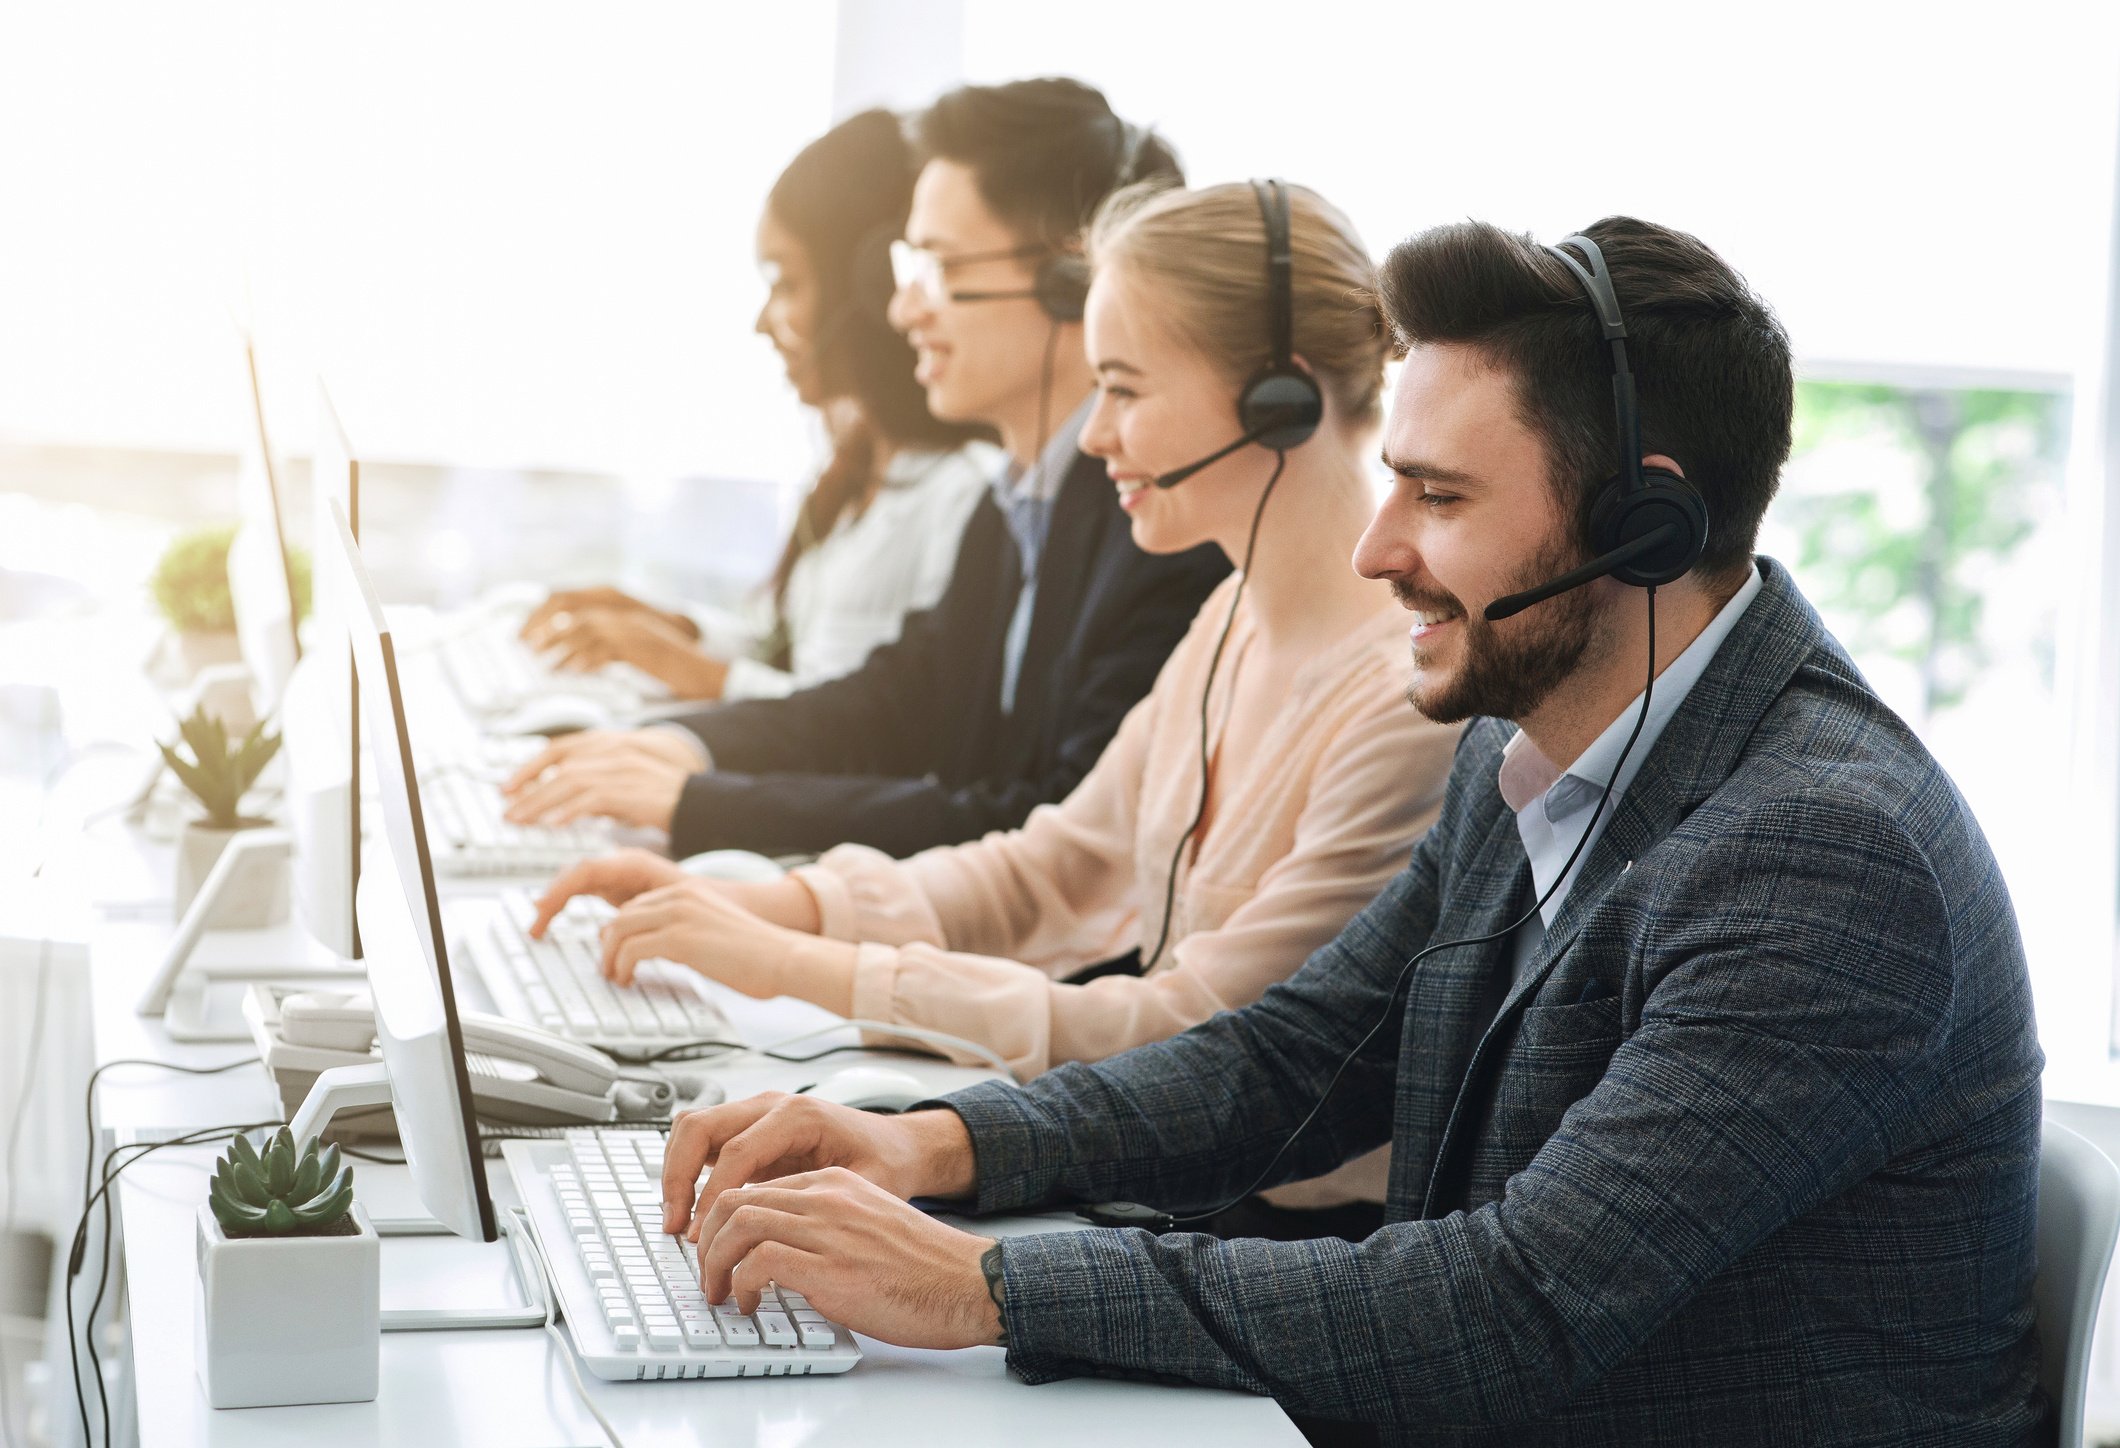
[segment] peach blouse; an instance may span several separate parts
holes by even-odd
[[[1379,585],[1377,611],[1276,690],[1252,694],[1273,710],[1240,774],[1221,779],[1205,839],[1187,847],[1178,874],[1170,942],[1149,973],[1065,985],[1062,976],[1158,939],[1170,859],[1198,804],[1200,693],[1237,578],[1220,585],[1093,770],[1063,802],[1036,808],[1021,828],[897,861],[867,846],[842,845],[796,873],[818,900],[824,936],[859,943],[853,1015],[926,1027],[988,1043],[1023,1080],[1066,1061],[1094,1060],[1174,1035],[1220,1011],[1247,1005],[1333,937],[1407,863],[1414,842],[1436,819],[1459,731],[1427,720],[1405,701],[1406,618]],[[1383,1198],[1382,1150],[1324,1178],[1272,1193],[1282,1206]],[[1218,736],[1227,732],[1233,693],[1256,630],[1248,608],[1239,608],[1208,708]]]

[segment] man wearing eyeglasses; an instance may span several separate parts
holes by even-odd
[[[1118,119],[1100,92],[1067,79],[1043,79],[950,91],[914,123],[924,161],[904,239],[891,249],[897,287],[889,315],[917,349],[917,374],[935,417],[993,426],[1010,461],[969,521],[947,593],[851,675],[785,697],[720,705],[677,720],[685,728],[593,733],[560,740],[510,787],[563,801],[570,817],[597,814],[670,831],[673,855],[730,847],[784,855],[858,842],[900,856],[1019,825],[1035,805],[1063,798],[1093,765],[1229,565],[1212,545],[1164,558],[1140,552],[1101,465],[1076,447],[1093,388],[1081,337],[1081,232],[1104,197],[1132,181],[1183,182],[1176,158],[1162,141]]]

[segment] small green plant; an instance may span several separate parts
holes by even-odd
[[[165,762],[182,783],[206,809],[206,824],[215,829],[230,830],[257,826],[266,822],[243,817],[238,811],[242,799],[280,748],[280,735],[265,733],[266,721],[260,720],[239,743],[233,745],[223,722],[199,707],[179,724],[182,740],[192,755],[188,761],[167,743],[157,742]]]
[[[173,540],[164,552],[151,579],[151,589],[159,610],[179,633],[232,631],[235,625],[227,578],[227,555],[238,526],[232,523],[196,529]],[[290,558],[298,621],[309,612],[312,585],[310,560],[304,551],[293,549]]]
[[[311,1137],[298,1151],[289,1129],[282,1126],[269,1141],[262,1155],[244,1136],[236,1136],[228,1153],[217,1161],[209,1192],[209,1206],[224,1231],[231,1237],[333,1235],[353,1203],[352,1167],[341,1163],[339,1146],[320,1148],[320,1138]]]

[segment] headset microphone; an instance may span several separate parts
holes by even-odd
[[[1487,622],[1499,622],[1542,602],[1615,572],[1627,564],[1666,547],[1676,535],[1679,523],[1665,523],[1628,542],[1616,550],[1601,555],[1572,570],[1530,590],[1508,595],[1489,604],[1483,612]]]
[[[1202,458],[1174,470],[1154,476],[1151,481],[1158,488],[1170,488],[1194,476],[1213,464],[1256,442],[1287,425],[1285,420],[1277,417],[1252,428],[1231,443]]]

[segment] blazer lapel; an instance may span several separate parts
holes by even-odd
[[[1496,1056],[1495,1043],[1514,1030],[1516,1016],[1539,990],[1618,879],[1730,777],[1767,708],[1808,661],[1854,670],[1780,564],[1761,556],[1762,589],[1670,721],[1586,859],[1530,970],[1508,987],[1469,1053],[1453,1103],[1471,1099]],[[1434,1206],[1463,1112],[1454,1104],[1436,1151],[1423,1216]],[[1513,817],[1497,799],[1496,808],[1513,825]]]
[[[1467,1065],[1506,988],[1513,948],[1510,937],[1438,951],[1413,970],[1402,1028],[1399,1107],[1394,1172],[1411,1184],[1421,1180],[1413,1172],[1432,1173],[1447,1138]],[[1530,874],[1513,815],[1501,800],[1493,778],[1493,763],[1500,758],[1497,742],[1477,770],[1486,794],[1467,810],[1477,832],[1456,852],[1444,889],[1445,902],[1430,943],[1478,939],[1496,933],[1521,914],[1528,904]],[[1428,1143],[1429,1152],[1403,1150],[1415,1143]]]

